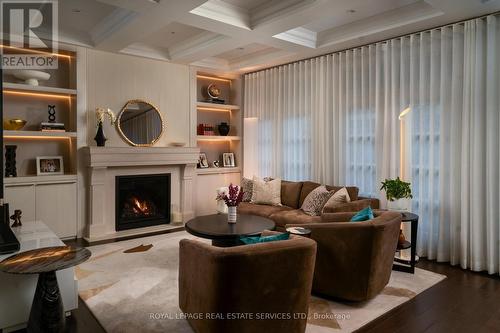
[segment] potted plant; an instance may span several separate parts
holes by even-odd
[[[398,177],[395,179],[386,179],[382,182],[382,186],[379,190],[385,190],[388,203],[388,209],[398,211],[407,211],[410,207],[410,199],[412,198],[411,185],[409,182],[404,182]]]
[[[237,207],[242,201],[244,192],[241,189],[241,187],[231,184],[230,184],[228,188],[228,192],[220,192],[217,196],[216,200],[223,200],[228,208],[228,223],[236,223],[237,217]]]

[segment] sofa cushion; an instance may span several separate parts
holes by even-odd
[[[333,191],[332,190],[336,192],[345,187],[346,188],[349,195],[351,201],[355,201],[358,200],[359,188],[354,186],[333,186],[327,185],[326,187],[329,191]]]
[[[243,202],[239,204],[237,210],[238,214],[247,214],[260,216],[264,217],[268,217],[272,214],[277,212],[291,210],[291,208],[284,206],[278,206],[262,205]]]
[[[329,199],[332,193],[327,190],[325,186],[320,186],[313,190],[309,194],[305,199],[301,207],[302,210],[307,214],[311,216],[320,216],[324,205]]]
[[[259,178],[254,176],[253,179],[253,191],[252,196],[251,203],[257,204],[261,204],[281,206],[281,179],[276,179],[268,181]]]
[[[244,192],[242,201],[245,202],[250,202],[252,197],[253,189],[253,180],[246,178],[242,178],[241,185],[241,189]]]
[[[290,238],[290,234],[287,232],[283,232],[285,233],[280,233],[272,235],[264,236],[258,236],[240,237],[240,241],[248,245],[248,244],[252,244],[268,242],[274,241],[287,240]]]
[[[374,219],[374,214],[372,209],[370,208],[372,207],[366,207],[355,214],[350,220],[352,222],[357,222],[366,221]]]
[[[331,211],[335,208],[350,202],[351,200],[346,188],[344,186],[343,188],[339,190],[334,192],[333,195],[330,196],[328,200],[325,204],[322,211],[326,212]]]
[[[299,205],[299,201],[301,193],[303,183],[301,182],[282,181],[281,184],[281,203],[286,206],[291,207],[296,209],[300,207]]]
[[[321,185],[321,184],[313,182],[307,181],[303,182],[299,200],[299,205],[297,206],[301,207],[304,201],[308,194]]]
[[[270,219],[274,221],[279,230],[283,230],[287,224],[302,224],[317,223],[321,222],[321,216],[312,216],[305,214],[302,210],[298,209],[290,209],[284,211],[276,212],[269,216]]]

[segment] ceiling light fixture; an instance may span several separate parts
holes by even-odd
[[[346,12],[349,14],[357,13],[356,12],[356,10],[352,9],[348,9]]]

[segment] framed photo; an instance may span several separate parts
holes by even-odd
[[[208,168],[209,166],[207,157],[205,153],[200,153],[199,156],[199,163],[198,161],[199,168]]]
[[[37,175],[61,175],[64,173],[63,156],[36,156]]]
[[[235,162],[234,153],[223,153],[223,166],[226,167],[235,167]]]

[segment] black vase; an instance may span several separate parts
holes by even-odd
[[[16,152],[17,146],[15,145],[5,145],[5,177],[17,177],[16,160]]]
[[[94,138],[97,144],[97,146],[105,146],[105,141],[106,143],[107,139],[104,135],[102,124],[102,122],[99,122],[99,123],[96,135]]]
[[[222,123],[218,125],[218,130],[220,135],[223,136],[227,136],[230,130],[230,125],[229,125],[223,121]]]

